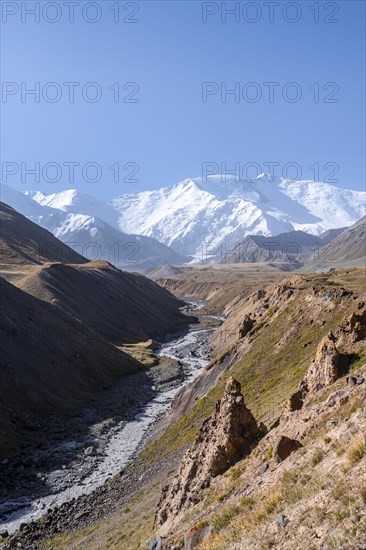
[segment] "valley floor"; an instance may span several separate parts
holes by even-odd
[[[181,549],[192,534],[206,531],[208,535],[193,547],[199,550],[253,550],[307,548],[317,550],[360,550],[366,547],[366,452],[365,447],[366,327],[362,321],[366,308],[365,272],[361,269],[346,269],[335,273],[275,275],[271,281],[255,280],[255,273],[246,287],[244,278],[239,278],[233,287],[229,281],[226,288],[234,291],[226,294],[224,281],[203,286],[190,278],[176,282],[160,282],[181,295],[183,285],[191,285],[190,298],[206,299],[215,312],[228,316],[210,340],[216,355],[199,376],[175,397],[171,412],[157,423],[145,441],[143,449],[125,469],[92,493],[70,501],[3,542],[3,550],[12,550],[19,546],[31,550],[146,550],[150,540],[150,548]],[[257,421],[264,422],[269,430],[250,453],[221,475],[212,478],[210,486],[200,493],[198,502],[187,504],[176,517],[170,517],[163,528],[153,524],[163,485],[171,484],[187,449],[191,448],[204,419],[212,414],[230,375],[240,382],[245,402]],[[309,392],[300,409],[289,408],[288,402],[318,355],[322,341],[334,341],[341,350],[339,357],[347,357],[347,368],[319,389]],[[275,458],[276,441],[284,435],[299,442],[298,449],[279,462]],[[355,315],[359,324],[356,340],[346,321]],[[360,384],[346,383],[349,375],[360,378]]]
[[[2,518],[0,528],[11,532],[37,520],[43,517],[47,511],[76,499],[82,495],[87,495],[115,476],[134,458],[154,423],[167,411],[178,388],[196,377],[208,362],[210,351],[207,339],[219,324],[218,319],[202,316],[201,325],[193,325],[190,330],[166,336],[166,341],[160,344],[152,343],[124,346],[123,349],[150,367],[146,372],[127,377],[112,390],[106,391],[102,397],[97,399],[92,406],[67,422],[59,422],[58,426],[51,426],[52,443],[25,449],[12,460],[7,460],[1,472],[0,510]],[[190,313],[202,304],[197,303],[185,309]]]

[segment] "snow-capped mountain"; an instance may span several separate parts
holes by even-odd
[[[93,214],[98,212],[112,220],[118,220],[118,212],[110,205],[83,193],[73,190],[47,195],[41,192],[31,191],[24,194],[13,189],[7,185],[2,184],[0,196],[1,200],[12,207],[32,221],[52,232],[55,236],[81,254],[91,260],[102,259],[129,270],[144,270],[151,267],[173,263],[184,263],[187,259],[154,238],[140,235],[129,235],[110,225],[105,221]]]
[[[155,265],[182,263],[187,256],[194,256],[196,261],[218,261],[249,235],[273,236],[298,230],[318,235],[329,229],[351,226],[366,213],[366,193],[337,187],[322,182],[273,179],[264,173],[253,181],[239,180],[229,175],[224,182],[220,176],[209,176],[205,182],[202,178],[187,179],[175,185],[157,190],[123,195],[108,203],[73,189],[47,195],[37,190],[22,194],[3,184],[2,189],[2,200],[37,223],[49,230],[66,243],[79,242],[85,246],[94,239],[105,251],[103,258],[112,261],[114,242],[136,242],[138,234],[146,238],[139,241],[139,253],[143,261],[154,258]],[[90,247],[89,258],[97,253]],[[87,252],[77,249],[79,253],[89,256]],[[132,248],[126,252],[133,254]]]
[[[272,180],[268,175],[263,174],[253,181],[242,180],[238,181],[233,177],[227,177],[224,182],[220,176],[209,176],[205,182],[202,178],[187,179],[173,186],[157,190],[123,195],[111,202],[120,215],[119,226],[121,230],[154,237],[180,253],[195,256],[198,261],[209,258],[216,259],[227,251],[232,249],[248,235],[272,236],[296,230],[300,230],[317,235],[329,229],[350,226],[365,214],[366,193],[336,187],[326,183],[310,181],[294,181],[282,179]]]
[[[0,189],[0,198],[2,202],[4,202],[27,217],[31,218],[37,224],[37,218],[41,219],[48,214],[52,214],[54,212],[51,208],[43,207],[32,199],[32,197],[27,194],[21,193],[5,184],[1,184]]]
[[[102,258],[117,266],[123,267],[130,270],[139,270],[171,263],[184,263],[188,259],[180,255],[170,248],[153,238],[141,235],[127,234],[113,227],[96,217],[79,214],[68,213],[62,222],[53,232],[56,237],[72,246],[75,251],[81,253],[90,260]]]
[[[40,191],[28,191],[25,194],[39,204],[45,206],[65,212],[69,213],[80,214],[96,217],[106,222],[113,227],[118,228],[118,213],[111,205],[92,196],[74,189],[69,189],[64,191],[47,195]]]

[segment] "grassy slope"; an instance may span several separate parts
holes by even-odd
[[[273,309],[269,308],[266,321],[270,323],[267,327],[261,328],[253,339],[251,346],[229,372],[225,373],[217,385],[186,415],[181,418],[178,423],[170,427],[163,437],[152,444],[144,453],[146,460],[155,460],[192,439],[202,420],[210,414],[216,401],[221,398],[227,378],[232,374],[241,384],[246,403],[257,419],[270,425],[277,418],[285,401],[298,385],[315,354],[320,338],[337,327],[346,314],[352,312],[356,304],[352,297],[344,297],[341,303],[332,309],[328,303],[324,303],[319,321],[324,322],[323,326],[317,325],[315,330],[310,321],[313,317],[313,306],[306,308],[306,304],[303,300],[312,286],[323,285],[323,295],[334,289],[334,283],[340,283],[345,289],[359,292],[363,290],[364,283],[362,270],[355,270],[350,277],[345,271],[335,275],[314,275],[304,276],[299,286],[298,296],[287,304],[277,313],[273,314]],[[276,349],[276,345],[281,341],[288,331],[290,326],[294,333],[281,347]]]
[[[252,342],[249,347],[242,344],[243,354],[230,371],[223,376],[217,385],[175,424],[170,427],[161,437],[152,443],[143,451],[141,468],[158,463],[164,458],[172,457],[171,471],[166,470],[157,484],[147,488],[142,486],[135,502],[130,503],[127,509],[109,518],[95,526],[93,533],[88,533],[85,537],[79,533],[65,543],[63,537],[52,541],[58,548],[125,549],[144,548],[148,537],[152,534],[152,522],[161,485],[166,477],[171,477],[177,463],[172,458],[192,440],[203,419],[211,414],[216,400],[221,398],[227,377],[233,374],[241,383],[246,403],[257,419],[269,424],[275,420],[287,398],[297,386],[315,353],[320,338],[328,332],[335,329],[341,320],[354,309],[358,299],[365,295],[364,271],[360,270],[351,270],[328,275],[307,275],[297,279],[297,283],[292,282],[292,286],[297,286],[294,299],[280,305],[277,312],[275,306],[268,309],[265,321],[270,325],[260,328],[252,337]],[[343,296],[340,300],[325,299],[325,295],[335,289],[339,289],[338,285],[355,293],[357,300],[352,296]],[[312,287],[320,288],[320,300],[307,302],[306,297],[312,295]],[[317,320],[316,330],[310,319]],[[245,314],[245,304],[238,313]],[[286,338],[290,329],[290,338]]]

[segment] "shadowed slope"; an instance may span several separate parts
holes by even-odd
[[[61,311],[57,308],[24,292],[0,277],[0,332],[2,348],[0,363],[0,432],[2,444],[1,454],[19,443],[24,430],[38,430],[48,414],[72,413],[83,404],[90,400],[104,387],[110,387],[123,376],[139,371],[142,365],[99,336],[83,323]]]
[[[0,245],[0,262],[7,264],[22,264],[26,263],[39,264],[46,261],[58,261],[66,263],[84,263],[88,260],[57,239],[53,234],[32,222],[12,208],[4,203],[0,202],[0,226],[1,230]]]
[[[62,310],[86,323],[99,333],[111,341],[118,344],[155,338],[184,327],[194,320],[182,314],[178,308],[184,304],[167,291],[145,277],[137,274],[123,272],[104,261],[98,261],[80,265],[47,264],[31,271],[33,272],[16,282],[19,287],[36,297],[56,305]]]

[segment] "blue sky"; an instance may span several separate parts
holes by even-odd
[[[81,11],[89,2],[81,0],[75,7],[74,23],[69,22],[69,8],[58,0],[59,11],[52,7],[35,22],[34,16],[21,12],[21,2],[3,2],[2,45],[2,79],[5,84],[2,96],[2,180],[19,190],[38,189],[49,193],[74,186],[106,200],[124,193],[171,185],[183,179],[201,175],[204,163],[213,163],[212,170],[236,169],[252,177],[260,167],[266,172],[266,163],[276,162],[275,174],[301,175],[304,179],[336,180],[336,185],[361,190],[365,189],[364,32],[365,2],[295,2],[296,7],[286,11],[286,1],[275,7],[273,23],[265,3],[257,1],[257,12],[245,2],[239,2],[240,14],[224,16],[221,2],[179,1],[120,2],[120,22],[114,23],[116,1],[105,0],[87,8],[85,18],[101,17],[98,22],[86,22]],[[40,100],[37,104],[31,95],[20,96],[23,82],[23,92],[39,83]],[[69,88],[64,82],[76,82],[74,103],[69,102]],[[209,82],[212,94],[202,99],[203,82]],[[273,102],[269,101],[269,82],[275,82]],[[40,182],[27,171],[36,164]],[[219,94],[235,87],[240,96]],[[116,85],[109,89],[117,81],[120,93],[119,102],[115,102]],[[94,94],[102,91],[100,101],[92,102]],[[72,183],[70,162],[76,162]],[[302,98],[296,102],[289,101],[300,93]],[[262,96],[257,102],[251,101],[256,93]],[[236,2],[226,2],[227,9],[233,8]],[[61,94],[60,101],[52,102],[55,94]],[[28,8],[34,7],[35,2],[26,2]],[[41,11],[47,2],[39,2]],[[97,86],[84,86],[94,81]]]

